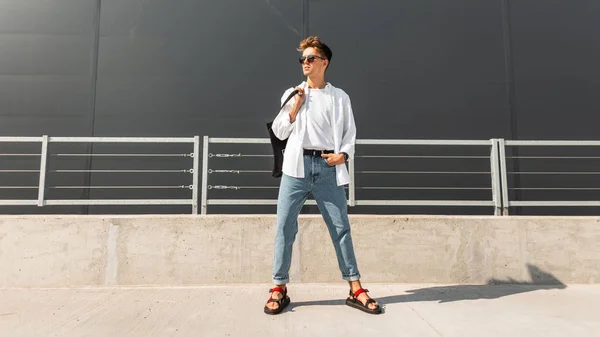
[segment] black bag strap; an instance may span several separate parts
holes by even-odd
[[[289,100],[299,92],[299,90],[295,90],[290,93],[290,94],[286,99],[280,108],[279,112],[289,101]],[[268,129],[271,134],[272,132],[272,130],[271,129],[273,121],[267,123],[267,129]],[[272,137],[275,137],[273,134]]]
[[[293,90],[290,94],[286,99],[282,105],[280,109],[280,110],[287,104],[289,100],[299,92],[299,90]]]

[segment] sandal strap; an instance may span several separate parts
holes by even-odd
[[[274,299],[272,294],[267,302],[268,303],[276,303],[281,307],[283,303],[283,301],[287,296],[287,288],[284,290],[280,287],[277,286],[269,290],[269,293],[279,292],[280,293],[283,295],[282,298],[278,299]]]
[[[279,287],[275,287],[271,289],[270,288],[269,293],[278,292],[282,294],[284,298],[287,294],[287,286],[285,290]]]
[[[364,305],[365,307],[369,308],[369,304],[376,304],[377,308],[379,306],[374,299],[370,298],[371,299],[368,299]]]
[[[360,294],[369,292],[368,289],[365,289],[361,288],[356,291],[357,292],[352,293],[351,289],[350,292],[350,294],[355,298],[357,298]]]

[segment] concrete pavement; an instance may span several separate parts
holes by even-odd
[[[71,336],[75,337],[94,336],[144,337],[155,336],[299,336],[417,336],[421,337],[456,336],[490,337],[497,336],[557,337],[600,336],[600,286],[596,285],[449,285],[402,284],[366,284],[372,293],[385,307],[384,314],[377,316],[369,315],[343,305],[347,294],[347,285],[341,284],[289,284],[289,293],[293,304],[279,316],[268,316],[261,311],[268,296],[268,285],[240,285],[222,286],[75,288],[68,289],[14,288],[0,289],[0,337]]]

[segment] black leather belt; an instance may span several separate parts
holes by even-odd
[[[330,154],[335,152],[332,150],[314,150],[304,149],[304,150],[303,154],[306,155],[317,157],[321,157],[321,154]]]

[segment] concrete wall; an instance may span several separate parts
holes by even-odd
[[[271,215],[231,216],[99,216],[0,216],[0,287],[59,287],[125,285],[180,285],[270,282],[275,217]],[[525,283],[600,283],[600,217],[542,217],[388,216],[354,215],[351,219],[359,268],[365,282],[482,283],[520,282]],[[300,218],[300,229],[295,247],[291,276],[293,282],[342,282],[331,242],[322,219],[318,216],[307,215]]]

